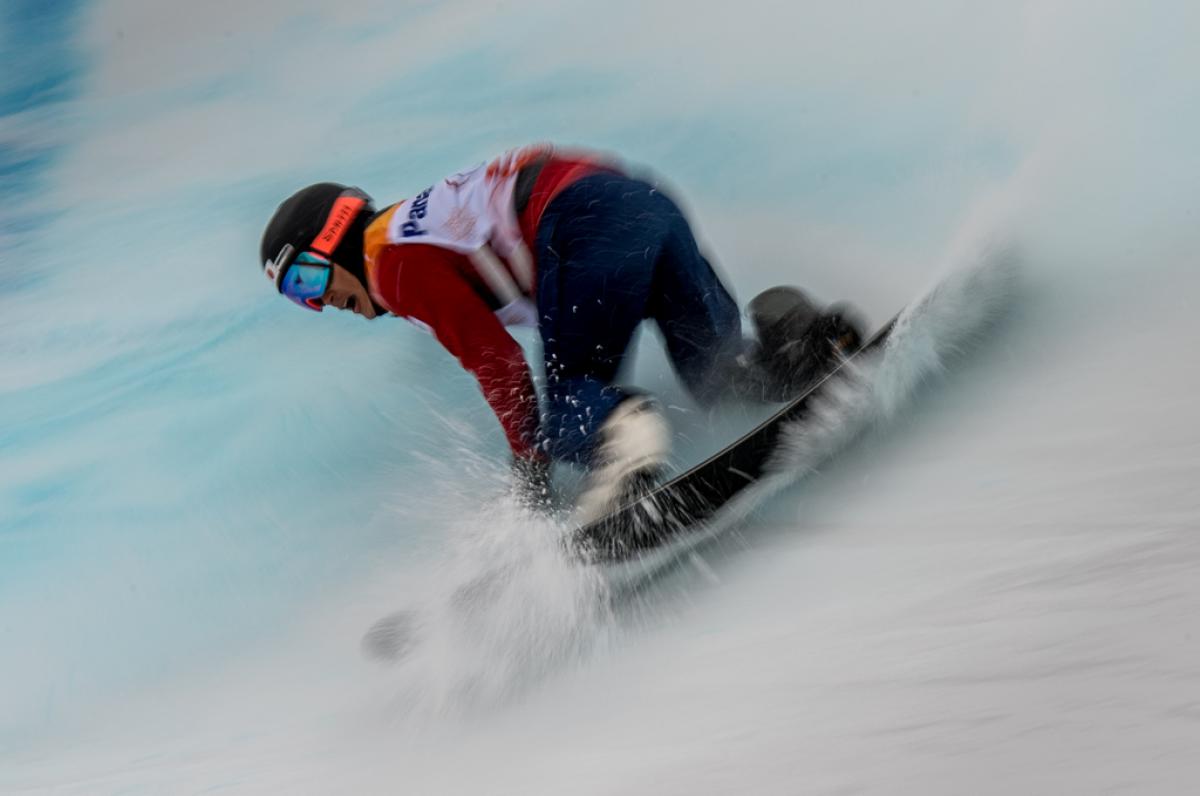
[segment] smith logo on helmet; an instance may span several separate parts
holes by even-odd
[[[333,209],[330,217],[324,229],[314,243],[314,247],[331,255],[343,236],[346,225],[352,221],[362,206],[362,202],[338,202]]]

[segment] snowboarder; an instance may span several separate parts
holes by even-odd
[[[659,477],[669,451],[669,431],[661,409],[651,396],[613,383],[634,331],[644,318],[656,321],[675,370],[695,398],[706,404],[730,395],[743,399],[782,400],[798,392],[833,355],[857,347],[861,333],[843,311],[820,312],[795,288],[773,288],[750,303],[758,340],[743,339],[738,305],[699,249],[681,209],[652,183],[629,175],[615,161],[591,152],[562,150],[542,144],[511,151],[492,162],[452,175],[410,198],[376,211],[369,196],[357,188],[324,182],[302,189],[281,204],[267,226],[260,246],[263,269],[278,291],[309,310],[332,306],[372,319],[384,314],[404,317],[430,333],[474,375],[508,437],[519,494],[538,503],[548,495],[550,462],[567,460],[588,468],[588,479],[576,508],[581,523],[599,517],[631,490],[643,489]],[[537,327],[543,344],[546,378],[541,407],[522,348],[504,329],[517,324]]]

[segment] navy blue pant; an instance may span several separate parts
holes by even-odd
[[[627,393],[613,384],[634,332],[643,319],[653,319],[661,330],[673,367],[690,391],[703,401],[709,393],[709,376],[717,357],[741,340],[740,314],[735,301],[700,252],[687,221],[673,201],[645,181],[607,174],[590,176],[566,188],[544,211],[535,243],[538,272],[538,303],[547,377],[542,429],[552,458],[588,464],[595,449],[597,429]]]

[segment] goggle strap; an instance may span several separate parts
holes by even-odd
[[[282,277],[296,255],[295,247],[290,244],[285,244],[277,255],[273,259],[268,261],[264,265],[266,277],[275,284],[277,290],[281,290]]]
[[[313,251],[327,258],[331,257],[342,241],[352,222],[367,202],[360,192],[351,189],[344,192],[335,200],[322,230],[315,238],[309,248]]]

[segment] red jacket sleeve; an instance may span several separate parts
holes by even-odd
[[[514,454],[525,457],[538,456],[535,448],[539,423],[538,403],[529,368],[520,345],[509,334],[493,312],[450,261],[454,254],[418,245],[393,248],[385,257],[383,277],[378,283],[384,304],[394,312],[428,325],[437,339],[478,381],[484,396],[500,421]]]

